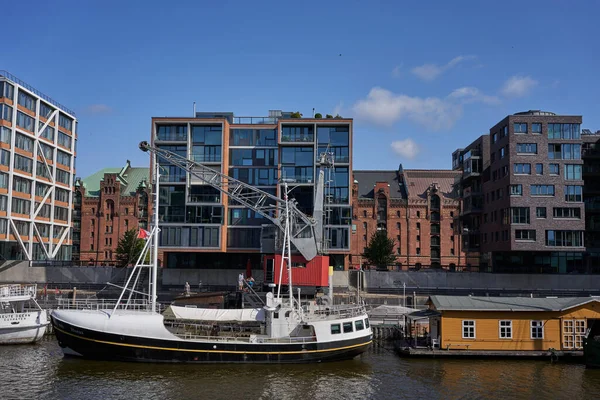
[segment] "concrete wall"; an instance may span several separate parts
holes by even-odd
[[[525,291],[532,290],[589,290],[596,291],[600,290],[600,275],[557,275],[519,274],[499,274],[468,272],[455,272],[433,271],[422,272],[382,271],[367,270],[364,275],[367,289],[397,289],[402,288],[402,282],[406,283],[407,288],[433,288],[503,290],[521,290]]]
[[[0,283],[64,283],[77,283],[102,284],[110,281],[116,268],[110,267],[29,267],[29,261],[19,262],[9,261],[0,267]]]
[[[191,287],[196,287],[201,280],[203,285],[219,285],[236,286],[238,282],[238,277],[240,273],[246,274],[246,269],[217,270],[183,269],[176,269],[166,268],[162,270],[162,285],[177,286],[182,286],[188,281]],[[264,275],[263,271],[253,270],[252,275],[256,282],[263,282]]]

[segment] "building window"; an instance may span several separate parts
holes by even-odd
[[[582,165],[565,164],[564,169],[564,176],[565,180],[581,180],[582,178]]]
[[[548,159],[561,159],[570,160],[572,159],[577,160],[581,159],[581,144],[548,144]]]
[[[502,339],[511,339],[512,337],[512,321],[510,320],[500,320],[499,323],[499,337]]]
[[[580,124],[564,124],[557,123],[553,124],[548,124],[548,139],[580,139],[581,137]]]
[[[536,207],[536,218],[547,218],[546,207]]]
[[[452,211],[450,211],[450,217],[454,217],[454,212]]]
[[[420,230],[421,226],[421,224],[420,223],[416,223],[416,229],[419,230]]]
[[[505,149],[503,146],[499,151],[499,159],[503,159],[504,158],[506,154]]]
[[[555,189],[554,185],[531,185],[530,188],[530,192],[532,196],[554,196],[555,194]]]
[[[542,124],[540,123],[532,123],[531,128],[531,132],[534,134],[541,134],[542,132]]]
[[[559,247],[583,247],[583,231],[552,230],[546,230],[546,246]]]
[[[27,130],[34,133],[35,119],[19,111],[18,113],[17,111],[17,126],[23,129]]]
[[[553,217],[556,218],[577,219],[581,219],[581,209],[579,208],[575,208],[562,207],[558,208],[554,208],[553,211]]]
[[[365,210],[363,210],[363,217],[367,217],[367,211]]]
[[[515,240],[520,241],[535,241],[536,239],[536,231],[534,230],[515,230]]]
[[[363,222],[363,227],[366,231],[367,227],[367,222]]]
[[[543,164],[539,163],[537,163],[536,165],[535,163],[536,174],[539,175],[543,175]]]
[[[511,210],[511,222],[514,224],[529,224],[530,220],[529,207],[512,207]]]
[[[530,175],[531,173],[531,164],[527,163],[515,163],[513,167],[513,170],[514,174],[523,174]]]
[[[462,323],[462,338],[468,338],[472,339],[476,337],[476,321],[472,320],[463,320]]]
[[[549,174],[552,175],[559,175],[560,173],[560,169],[559,164],[549,164]]]
[[[416,211],[416,217],[419,218],[420,218],[420,211]]]
[[[451,248],[450,251],[451,255],[454,255],[455,253],[455,252],[454,248]]]
[[[565,201],[568,202],[582,202],[582,191],[583,187],[581,186],[565,186],[565,191],[564,189],[565,197]]]
[[[492,144],[495,144],[497,141],[497,133],[494,133],[492,136]]]
[[[517,134],[526,134],[527,132],[527,124],[525,123],[514,123],[514,133]]]
[[[401,212],[399,211],[396,212],[398,219],[401,215]]]
[[[531,332],[531,339],[544,339],[544,326],[543,321],[535,321],[535,320],[530,322]]]
[[[417,247],[416,250],[416,254],[419,255],[421,254],[421,250],[420,247]]]
[[[30,159],[22,156],[18,154],[14,154],[14,168],[18,170],[23,171],[28,173],[32,173],[33,165],[33,160]]]
[[[522,196],[522,184],[515,184],[509,186],[509,191],[511,196]]]
[[[537,144],[533,143],[518,143],[516,146],[516,150],[518,154],[537,154]]]
[[[12,117],[13,111],[12,107],[9,106],[5,104],[0,104],[0,118],[9,122],[12,122]]]

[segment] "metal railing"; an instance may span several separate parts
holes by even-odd
[[[314,135],[282,135],[281,138],[281,142],[289,143],[297,143],[314,142]]]
[[[187,133],[163,133],[155,135],[155,139],[157,141],[182,141],[187,142]]]
[[[92,299],[76,300],[65,298],[59,298],[57,304],[57,309],[86,310],[111,310],[116,308],[121,310],[128,309],[126,310],[145,311],[152,312],[151,303],[144,299],[135,299],[128,302],[123,301],[117,305],[117,300],[113,299]]]
[[[274,117],[234,117],[233,120],[233,124],[267,124],[271,125],[273,124],[277,124],[278,118]]]
[[[0,287],[0,298],[5,298],[23,296],[30,296],[34,297],[36,293],[37,285],[11,285],[9,286]]]
[[[49,97],[18,78],[7,71],[3,70],[0,70],[0,76],[4,77],[13,82],[21,86],[34,93],[41,98],[53,105],[72,115],[72,116],[76,116],[75,112]]]
[[[343,306],[337,305],[335,306],[322,306],[319,309],[315,310],[311,313],[306,313],[304,314],[306,321],[311,321],[324,320],[331,319],[331,317],[344,318],[349,318],[367,314],[364,306],[360,305],[360,306],[355,305]]]

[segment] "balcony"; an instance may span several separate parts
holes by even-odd
[[[277,124],[279,118],[273,117],[233,117],[233,124],[258,125],[272,125]]]
[[[304,135],[284,135],[282,134],[281,138],[281,142],[284,143],[313,143],[314,141],[314,134]]]

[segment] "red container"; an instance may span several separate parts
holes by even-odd
[[[329,256],[317,256],[312,260],[307,262],[302,256],[292,256],[292,285],[297,286],[324,287],[329,285]],[[268,255],[264,256],[265,280],[266,283],[274,283],[279,284],[279,280],[282,256],[280,255]],[[282,284],[288,284],[288,279],[287,264],[283,265],[283,277]],[[273,276],[273,279],[267,279]]]

